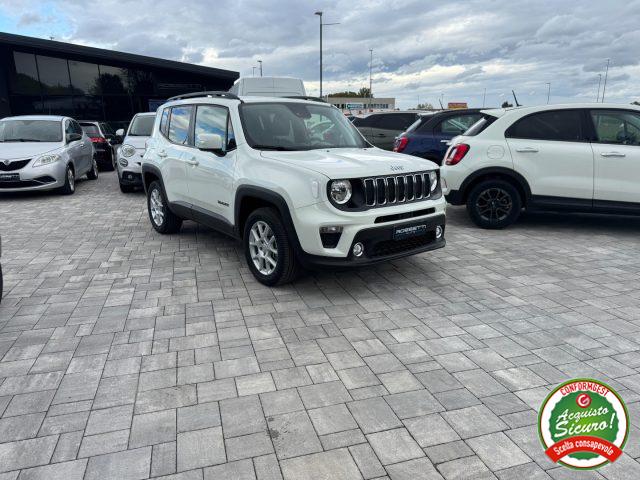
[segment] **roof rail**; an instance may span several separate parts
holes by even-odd
[[[307,96],[285,96],[284,98],[294,99],[305,100],[327,103],[325,100],[319,97]]]
[[[184,99],[203,97],[218,97],[232,99],[242,101],[238,96],[230,92],[222,91],[202,91],[200,92],[195,92],[191,93],[183,94],[169,98],[167,101],[181,100]]]

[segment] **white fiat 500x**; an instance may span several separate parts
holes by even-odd
[[[482,111],[482,118],[461,136],[454,138],[442,166],[443,189],[448,202],[455,205],[465,204],[472,220],[482,228],[503,228],[515,222],[523,209],[604,213],[640,215],[640,108],[632,105],[589,103],[583,104],[552,105]]]
[[[299,266],[360,266],[444,247],[445,202],[441,192],[438,166],[431,161],[381,150],[371,146],[337,108],[320,101],[267,97],[239,97],[227,92],[204,92],[174,98],[160,108],[142,165],[143,182],[147,193],[149,216],[153,227],[160,233],[177,233],[184,218],[196,220],[242,240],[249,269],[260,282],[269,285],[285,283],[294,279]]]

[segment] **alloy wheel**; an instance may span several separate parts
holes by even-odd
[[[499,222],[508,217],[512,210],[513,206],[513,202],[511,197],[503,188],[494,187],[483,191],[478,197],[476,201],[476,208],[478,213],[483,220],[490,222]]]
[[[249,248],[252,261],[257,270],[263,275],[271,275],[277,266],[278,258],[277,242],[274,231],[266,222],[259,220],[251,227],[249,239]]]
[[[72,169],[70,168],[67,169],[67,174],[68,182],[70,189],[73,192],[75,189],[75,177]]]
[[[150,205],[151,215],[154,222],[157,226],[161,226],[164,222],[164,207],[162,197],[160,191],[156,188],[151,191],[150,196]]]

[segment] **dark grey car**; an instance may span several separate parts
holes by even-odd
[[[368,141],[375,146],[387,150],[393,150],[395,138],[403,132],[418,119],[418,113],[414,112],[409,112],[393,111],[391,112],[384,112],[372,113],[362,117],[354,118],[353,123]]]

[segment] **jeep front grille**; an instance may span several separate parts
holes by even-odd
[[[429,172],[422,172],[413,174],[368,178],[363,179],[365,202],[368,207],[385,205],[390,204],[399,204],[429,198],[430,194],[430,189]]]

